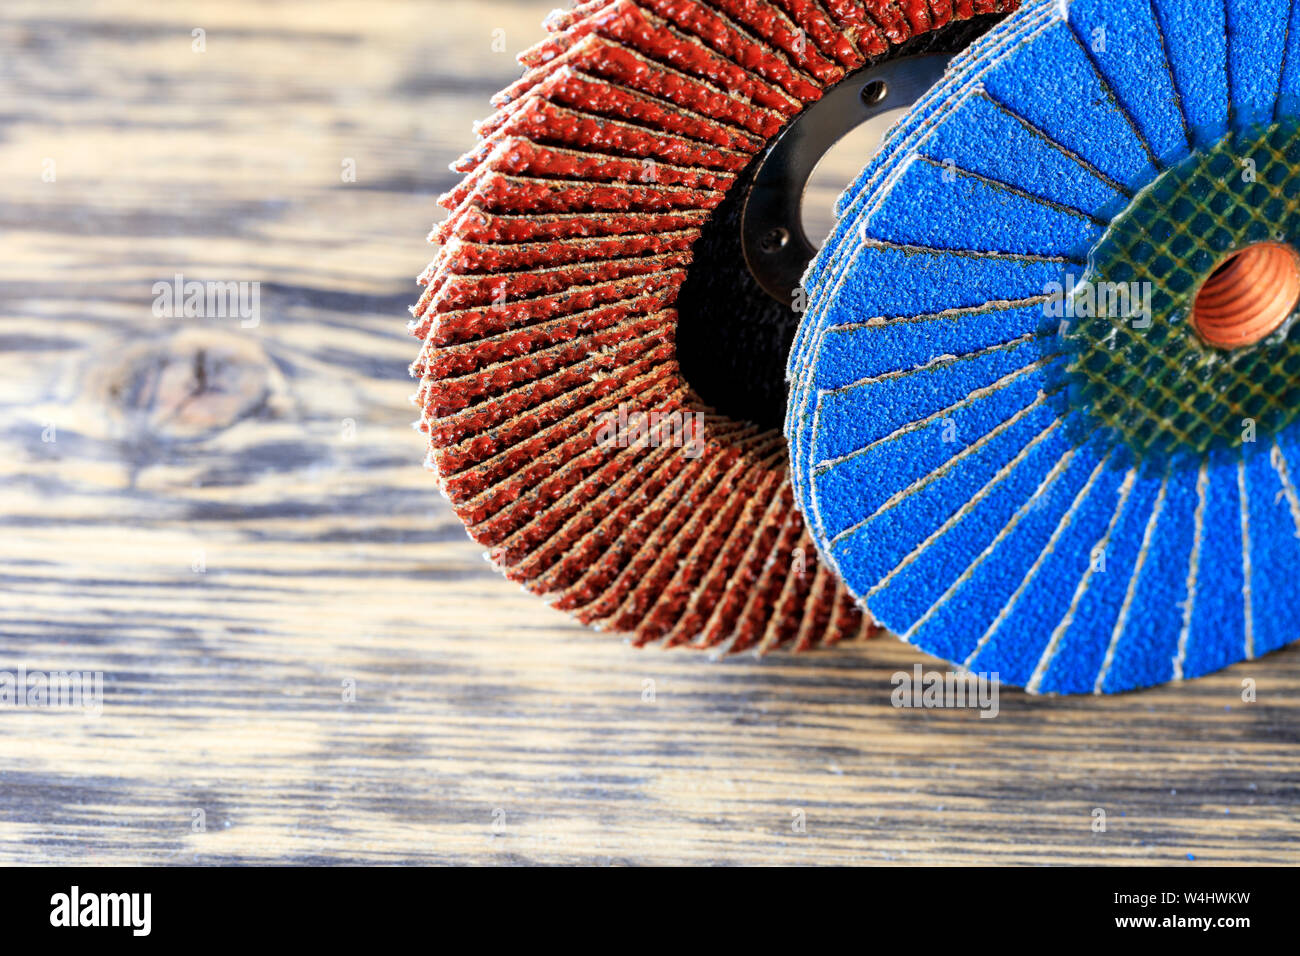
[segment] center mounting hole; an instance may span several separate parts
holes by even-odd
[[[886,134],[908,112],[906,105],[874,115],[837,141],[821,158],[807,181],[800,208],[801,221],[806,237],[815,248],[819,248],[835,225],[834,207],[838,198],[857,178],[861,171],[879,150]],[[872,87],[870,83],[863,90]]]
[[[1214,347],[1229,349],[1252,345],[1266,338],[1282,326],[1300,303],[1300,253],[1286,243],[1261,242],[1241,250],[1224,261],[1204,283],[1195,298],[1190,320],[1203,341]]]

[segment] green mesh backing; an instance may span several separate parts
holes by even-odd
[[[1281,241],[1300,248],[1300,134],[1294,119],[1239,136],[1231,135],[1163,173],[1138,195],[1090,253],[1088,269],[1072,303],[1075,309],[1084,309],[1086,287],[1107,291],[1112,283],[1150,283],[1151,323],[1140,329],[1141,318],[1104,315],[1073,318],[1065,333],[1073,351],[1070,393],[1073,401],[1119,432],[1138,453],[1187,449],[1202,452],[1215,445],[1241,445],[1249,419],[1258,437],[1280,430],[1300,413],[1300,334],[1291,336],[1297,313],[1293,313],[1272,336],[1254,345],[1225,351],[1203,343],[1188,320],[1195,295],[1204,281],[1232,254],[1258,241]]]

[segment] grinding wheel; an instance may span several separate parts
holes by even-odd
[[[814,550],[794,502],[783,435],[785,357],[798,319],[798,281],[813,250],[796,221],[798,197],[821,151],[866,118],[907,103],[939,76],[949,56],[989,28],[1012,3],[989,0],[594,0],[548,18],[550,37],[520,55],[525,74],[492,101],[498,110],[476,127],[481,141],[452,166],[465,178],[439,201],[451,212],[430,237],[442,245],[424,276],[411,327],[424,345],[411,371],[421,380],[416,402],[440,486],[472,536],[505,575],[591,626],[629,633],[635,642],[737,651],[790,645],[802,649],[865,635],[869,624]],[[869,84],[889,95],[860,95]]]
[[[1295,330],[1300,283],[1300,7],[1282,0],[1032,0],[954,61],[945,79],[914,107],[844,199],[837,228],[808,271],[809,305],[789,359],[790,399],[787,418],[795,491],[819,549],[878,622],[935,656],[1040,693],[1115,692],[1203,675],[1294,641],[1300,558],[1300,335]]]

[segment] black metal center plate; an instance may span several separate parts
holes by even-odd
[[[909,42],[874,63],[849,75],[798,116],[746,167],[711,216],[693,250],[693,262],[678,297],[677,355],[683,375],[704,402],[730,417],[776,428],[783,422],[786,398],[785,363],[800,316],[791,309],[793,294],[815,252],[802,227],[801,208],[805,187],[816,165],[835,142],[873,116],[914,102],[942,73],[943,64],[1002,19],[1002,15],[987,15],[953,24]],[[863,90],[879,80],[884,83],[883,97],[876,89],[864,99]]]
[[[806,268],[817,251],[805,233],[802,221],[802,206],[807,185],[818,164],[838,141],[869,120],[891,111],[908,108],[941,78],[951,54],[930,54],[893,60],[856,70],[800,114],[783,131],[764,154],[746,196],[741,217],[742,247],[747,267],[765,291],[777,301],[790,306]],[[863,156],[861,166],[871,157]]]

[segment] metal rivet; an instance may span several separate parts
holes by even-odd
[[[790,234],[788,230],[784,228],[774,228],[767,232],[760,241],[760,247],[763,252],[769,254],[776,252],[785,246],[789,242]]]
[[[861,97],[864,103],[869,106],[874,106],[882,102],[889,95],[889,88],[887,83],[882,80],[874,80],[863,87],[861,93]]]

